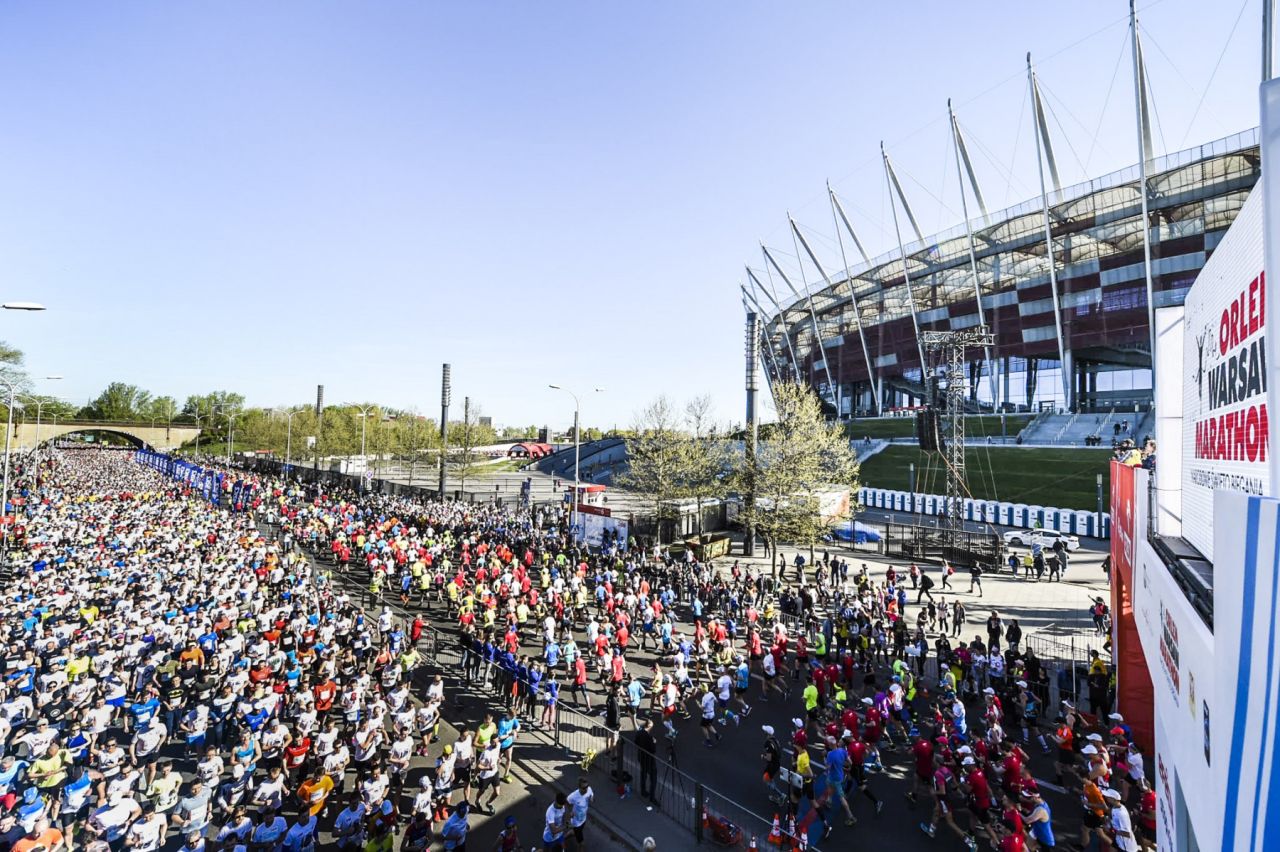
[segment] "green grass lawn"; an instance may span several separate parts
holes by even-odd
[[[489,464],[479,465],[476,469],[476,475],[481,476],[485,476],[505,472],[512,472],[520,470],[531,461],[527,459],[514,459],[508,458]]]
[[[869,436],[874,439],[913,437],[915,425],[915,417],[887,417],[864,419],[845,423],[846,434],[852,439],[859,440]],[[1000,416],[983,415],[966,417],[966,434],[972,437],[998,436],[1002,434]],[[1005,434],[1012,438],[1030,421],[1032,415],[1027,414],[1005,415]]]
[[[1104,501],[1109,499],[1109,450],[1061,449],[974,446],[967,449],[966,460],[969,489],[975,498],[997,500],[1063,508],[1091,510],[1096,508],[1096,476],[1103,474]],[[862,463],[861,480],[863,486],[904,490],[908,487],[909,464],[915,463],[918,490],[922,493],[942,494],[945,489],[944,465],[938,454],[923,452],[914,447],[891,446]]]

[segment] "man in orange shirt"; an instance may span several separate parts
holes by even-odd
[[[314,816],[319,814],[324,808],[328,797],[334,786],[334,781],[317,766],[299,787],[297,793],[299,799],[303,806],[308,807],[310,815]]]
[[[35,825],[24,837],[13,844],[11,852],[62,852],[67,849],[62,832],[49,826],[47,822],[42,820]]]
[[[323,683],[317,684],[313,689],[314,703],[317,713],[322,714],[327,714],[332,707],[338,691],[336,684],[330,679],[326,679]]]
[[[181,663],[190,659],[195,661],[197,666],[203,669],[205,664],[205,656],[203,651],[195,641],[188,643],[186,647],[181,653],[179,658]]]

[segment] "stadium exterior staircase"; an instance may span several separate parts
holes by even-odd
[[[1137,444],[1145,436],[1153,435],[1154,415],[1153,411],[1137,412],[1112,409],[1106,412],[1058,413],[1040,413],[1020,434],[1021,443],[1035,445],[1086,446],[1086,438],[1097,435],[1101,440],[1099,447],[1110,447],[1114,439],[1132,438]],[[1113,425],[1127,419],[1130,428],[1117,435]]]

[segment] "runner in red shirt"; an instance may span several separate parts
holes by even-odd
[[[852,708],[846,708],[841,715],[841,721],[845,730],[848,730],[856,734],[859,730],[859,719],[856,711]]]
[[[611,681],[615,684],[621,684],[625,673],[625,661],[622,654],[614,654],[611,665]]]
[[[323,683],[317,684],[313,687],[314,705],[318,714],[324,714],[329,712],[333,705],[335,699],[338,692],[336,684],[330,678]]]
[[[1005,742],[1006,753],[1001,764],[1001,786],[1005,793],[1017,800],[1021,793],[1021,784],[1022,768],[1024,764],[1025,754],[1015,744]]]
[[[870,753],[870,748],[865,743],[850,736],[845,738],[845,745],[849,759],[849,768],[850,776],[860,792],[874,804],[877,815],[883,810],[883,803],[869,788],[865,765]]]
[[[914,764],[914,771],[911,790],[905,796],[913,803],[917,801],[917,791],[922,787],[929,790],[933,769],[934,746],[930,741],[922,737],[918,737],[911,748]]]
[[[992,801],[989,784],[984,773],[972,757],[965,757],[962,762],[964,770],[968,772],[964,782],[968,794],[970,817],[970,833],[976,836],[981,833],[986,835],[993,846],[998,846],[999,840],[991,825],[992,819],[991,815]]]
[[[1002,835],[997,848],[998,852],[1024,852],[1026,849],[1026,843],[1025,836],[1021,833],[1011,833],[1002,829],[1001,833]]]
[[[826,683],[833,693],[835,692],[835,686],[839,680],[840,676],[840,671],[838,666],[833,662],[828,662],[823,669]]]
[[[792,742],[797,751],[807,748],[807,734],[803,720],[797,718],[792,720],[795,731],[792,737]]]
[[[1020,838],[1025,837],[1025,822],[1021,811],[1017,803],[1017,799],[1006,793],[1002,797],[1002,809],[1001,818],[996,830],[1010,833]]]
[[[930,822],[920,824],[921,829],[931,838],[935,836],[938,820],[943,820],[947,825],[971,850],[976,849],[972,838],[961,829],[955,821],[950,803],[948,801],[948,794],[955,785],[955,778],[950,768],[944,764],[940,758],[935,755],[934,768],[929,786],[934,798],[934,808]]]
[[[824,670],[820,668],[813,668],[811,671],[811,678],[818,691],[819,698],[821,699],[825,696],[826,676]]]

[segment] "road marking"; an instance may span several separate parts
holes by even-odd
[[[1066,794],[1067,790],[1063,787],[1053,783],[1033,778],[1037,786],[1037,787],[1046,789],[1059,794]]]

